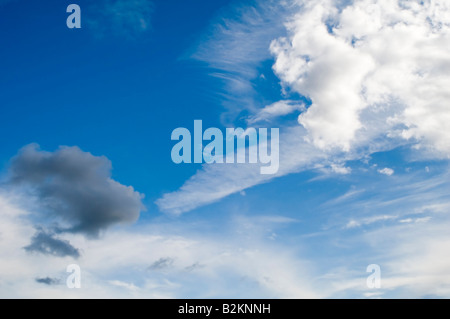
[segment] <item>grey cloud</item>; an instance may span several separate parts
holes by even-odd
[[[37,233],[33,237],[30,245],[23,248],[28,252],[33,253],[40,253],[46,255],[50,255],[58,257],[65,257],[69,256],[75,258],[79,258],[80,254],[79,250],[72,246],[69,241],[55,238],[53,234],[48,233],[41,229],[38,229]]]
[[[152,264],[149,268],[149,270],[151,270],[156,271],[165,269],[170,267],[173,265],[174,261],[172,258],[162,258]]]
[[[93,237],[97,237],[101,231],[115,224],[133,223],[139,218],[140,212],[144,207],[141,201],[143,196],[132,188],[123,185],[111,179],[111,162],[105,157],[98,157],[83,151],[76,147],[60,147],[56,152],[45,152],[40,150],[38,145],[34,144],[24,147],[11,161],[9,172],[9,186],[30,192],[38,198],[39,211],[44,212],[45,217],[50,217],[60,225],[61,231],[80,233]]]
[[[34,280],[38,283],[47,285],[51,286],[52,285],[56,285],[60,284],[60,280],[55,278],[46,277],[44,278],[37,278]]]
[[[192,265],[185,268],[186,271],[189,272],[205,267],[198,262],[193,264]]]

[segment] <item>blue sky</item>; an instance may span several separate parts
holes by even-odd
[[[0,297],[18,297],[285,298],[417,298],[450,297],[448,215],[450,137],[448,95],[450,60],[447,50],[450,39],[450,8],[445,0],[411,1],[288,1],[124,0],[80,1],[82,29],[68,29],[66,8],[72,2],[25,3],[21,0],[0,1],[0,70],[0,161],[2,168],[0,235]],[[259,175],[259,165],[224,165],[174,164],[171,159],[171,132],[180,126],[193,130],[194,120],[202,120],[204,128],[255,127],[280,128],[280,170],[274,175]],[[71,290],[65,286],[66,266],[75,263],[82,267],[82,289]],[[380,264],[383,284],[378,290],[367,287],[367,265]]]

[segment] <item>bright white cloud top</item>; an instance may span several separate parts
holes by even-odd
[[[319,148],[339,147],[347,151],[351,148],[361,131],[372,130],[370,119],[383,112],[383,121],[390,126],[375,133],[386,138],[399,135],[405,139],[414,139],[423,147],[430,148],[446,156],[450,155],[450,132],[447,128],[450,117],[449,99],[450,69],[450,57],[447,50],[450,40],[450,4],[444,0],[417,1],[359,0],[344,8],[337,7],[334,1],[303,1],[298,13],[288,19],[287,24],[289,36],[277,39],[272,43],[271,50],[276,58],[274,69],[285,85],[313,100],[310,109],[299,117],[299,121],[308,131],[308,136]]]

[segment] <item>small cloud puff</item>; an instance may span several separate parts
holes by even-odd
[[[395,171],[393,169],[389,168],[386,168],[378,170],[379,173],[385,175],[390,176],[394,175]]]

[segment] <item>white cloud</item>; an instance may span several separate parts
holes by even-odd
[[[378,222],[383,221],[394,220],[398,218],[397,216],[385,215],[381,215],[377,216],[374,216],[366,218],[360,219],[362,220],[353,219],[349,221],[345,227],[345,228],[350,229],[363,226],[369,225]]]
[[[377,171],[380,172],[378,173],[385,175],[390,176],[394,175],[395,171],[393,169],[389,168],[384,168]]]
[[[448,234],[448,218],[434,222],[405,224],[398,226],[381,229],[368,233],[364,237],[374,248],[374,258],[382,267],[382,287],[386,297],[405,298],[423,298],[428,296],[442,298],[447,298],[450,294],[450,277],[447,272],[450,265],[450,256],[448,252],[450,241]]]
[[[287,101],[279,101],[265,107],[257,112],[257,114],[253,116],[248,119],[248,124],[253,124],[264,121],[269,121],[275,118],[293,113],[295,111],[305,111],[306,109],[302,102],[286,100]]]
[[[350,174],[352,170],[351,169],[351,168],[340,165],[334,164],[332,164],[331,167],[332,171],[338,174],[345,175]]]
[[[313,105],[299,117],[299,122],[308,130],[310,139],[320,148],[339,147],[347,151],[360,139],[359,135],[368,129],[374,129],[369,119],[377,116],[384,111],[382,120],[391,126],[387,132],[380,126],[377,135],[387,138],[395,136],[419,141],[420,145],[442,153],[446,156],[450,155],[450,131],[446,129],[450,116],[449,100],[450,64],[448,49],[450,42],[450,6],[447,0],[410,1],[372,0],[356,0],[342,10],[338,10],[337,1],[324,0],[320,1],[300,1],[301,6],[288,24],[290,36],[277,39],[271,44],[272,51],[276,58],[274,69],[285,85],[312,99]]]
[[[40,255],[29,254],[25,251],[24,247],[28,245],[30,239],[34,232],[34,226],[29,222],[30,212],[18,207],[15,203],[21,200],[13,194],[0,194],[0,298],[12,298],[19,297],[26,298],[38,295],[48,297],[53,297],[57,298],[59,294],[50,292],[57,286],[52,286],[40,284],[35,281],[38,278],[53,277],[61,272],[65,272],[65,267],[74,261],[70,258],[56,258],[50,257],[46,260]],[[46,263],[51,259],[53,263]],[[59,267],[60,271],[56,271]]]
[[[425,223],[429,222],[432,218],[431,216],[426,216],[428,217],[418,218],[414,218],[416,219],[410,218],[403,219],[398,222],[403,223]]]
[[[446,298],[450,295],[448,269],[450,260],[448,250],[449,238],[448,229],[450,221],[448,213],[450,212],[448,195],[449,185],[448,173],[430,177],[421,172],[399,176],[397,181],[390,179],[388,184],[384,178],[378,182],[370,181],[364,182],[375,188],[374,192],[357,193],[353,190],[350,196],[345,196],[331,202],[330,209],[326,211],[331,215],[330,222],[337,222],[337,227],[327,227],[328,232],[320,235],[333,242],[333,252],[326,254],[328,262],[334,265],[335,271],[328,269],[325,276],[331,280],[329,285],[337,288],[331,294],[336,297],[360,296],[390,298],[418,298],[429,297]],[[359,276],[363,276],[361,265],[378,264],[381,268],[381,289],[374,290],[368,289],[366,285],[356,280],[360,268]],[[342,232],[342,227],[351,229],[351,232]],[[377,292],[376,296],[367,293]],[[327,245],[322,245],[325,251]],[[334,260],[331,256],[337,256]]]
[[[117,287],[121,288],[125,288],[126,289],[135,292],[133,291],[138,291],[139,289],[138,287],[131,283],[124,282],[117,280],[111,280],[113,281],[109,281],[110,284]]]
[[[336,157],[336,153],[319,149],[305,139],[306,133],[304,127],[296,126],[283,129],[280,133],[280,169],[276,175],[261,175],[259,165],[253,164],[243,164],[205,165],[180,188],[176,191],[165,194],[155,202],[162,211],[177,215],[190,211],[196,208],[216,202],[228,196],[260,184],[269,182],[276,178],[289,174],[306,170],[319,169],[326,167],[331,167],[332,172],[343,175],[351,174],[351,168],[329,161]],[[349,152],[344,154],[339,153],[339,162],[344,163],[350,160],[358,159],[363,156],[361,152]],[[373,151],[380,151],[385,150],[387,146],[382,143],[371,145]],[[330,174],[329,170],[324,173]]]
[[[350,147],[350,142],[355,136],[356,131],[361,127],[358,117],[359,112],[364,108],[364,103],[360,95],[362,88],[361,83],[368,72],[372,71],[376,65],[369,55],[357,52],[349,45],[330,34],[324,21],[328,17],[332,17],[336,12],[334,7],[325,5],[320,2],[307,2],[302,10],[289,25],[289,29],[294,34],[290,39],[282,38],[272,43],[271,50],[277,59],[274,69],[284,83],[303,95],[308,96],[313,102],[312,106],[300,116],[299,121],[309,132],[316,145],[323,148],[327,146],[340,146],[348,151]]]

